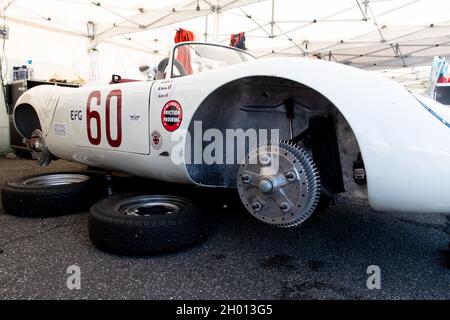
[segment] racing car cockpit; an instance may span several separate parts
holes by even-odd
[[[158,65],[154,80],[160,80],[169,77],[180,77],[205,72],[236,64],[250,61],[257,59],[245,51],[232,47],[199,42],[183,42],[178,44],[172,49],[169,57],[162,59]]]

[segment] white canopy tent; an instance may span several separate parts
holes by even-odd
[[[73,76],[91,80],[109,78],[113,72],[131,77],[141,77],[136,65],[143,62],[155,63],[162,58],[157,55],[166,55],[173,40],[155,38],[139,41],[131,38],[129,34],[168,26],[197,17],[212,15],[218,16],[218,11],[222,12],[257,1],[253,0],[225,0],[215,1],[216,5],[197,9],[197,1],[176,0],[164,1],[127,1],[126,6],[123,1],[107,0],[103,2],[84,0],[11,0],[0,2],[3,13],[4,23],[10,32],[5,44],[6,49],[4,53],[8,61],[9,71],[12,64],[24,64],[26,60],[33,59],[37,78],[48,78],[55,74],[59,76],[73,78]],[[175,26],[170,35],[173,39]]]
[[[137,66],[145,62],[155,64],[164,56],[172,45],[176,29],[180,27],[194,31],[198,40],[228,44],[231,33],[246,32],[248,50],[259,57],[284,56],[305,56],[316,53],[329,60],[379,72],[410,85],[415,89],[422,90],[429,73],[429,66],[434,55],[450,56],[450,0],[319,0],[315,1],[297,0],[169,0],[162,1],[74,0],[10,0],[0,2],[0,8],[4,8],[4,21],[10,31],[9,39],[5,41],[5,53],[9,65],[22,64],[28,59],[33,59],[36,77],[49,78],[56,72],[60,77],[71,78],[76,74],[85,79],[108,79],[113,72],[126,77],[140,77]]]

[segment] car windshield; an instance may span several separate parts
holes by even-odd
[[[201,73],[232,65],[255,60],[255,58],[241,50],[230,47],[221,46],[212,44],[206,44],[186,43],[176,47],[173,53],[173,60],[172,77],[177,77]]]
[[[434,116],[443,123],[449,127],[450,127],[450,106],[444,105],[430,98],[414,94],[415,97],[422,105],[424,107]]]

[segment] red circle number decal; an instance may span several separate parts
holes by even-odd
[[[161,116],[161,120],[164,127],[167,131],[172,132],[179,128],[181,124],[183,115],[182,108],[179,102],[175,101],[176,100],[171,100],[165,104],[162,110]]]

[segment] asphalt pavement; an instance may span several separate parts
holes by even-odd
[[[212,209],[213,229],[209,238],[202,244],[184,251],[153,257],[130,258],[107,254],[95,248],[90,242],[87,227],[87,213],[48,218],[20,218],[8,216],[0,206],[0,299],[450,299],[449,239],[450,231],[450,214],[415,214],[376,212],[365,206],[342,205],[331,207],[299,228],[278,229],[262,224],[238,207],[230,206],[226,209]],[[44,168],[37,167],[32,160],[0,158],[0,185],[17,177],[42,172],[84,170],[83,166],[59,160]],[[79,266],[81,273],[81,289],[67,289],[67,268],[73,265]],[[367,268],[372,265],[378,266],[381,272],[380,289],[367,289]],[[219,204],[228,203],[229,199],[218,192],[215,198]]]

